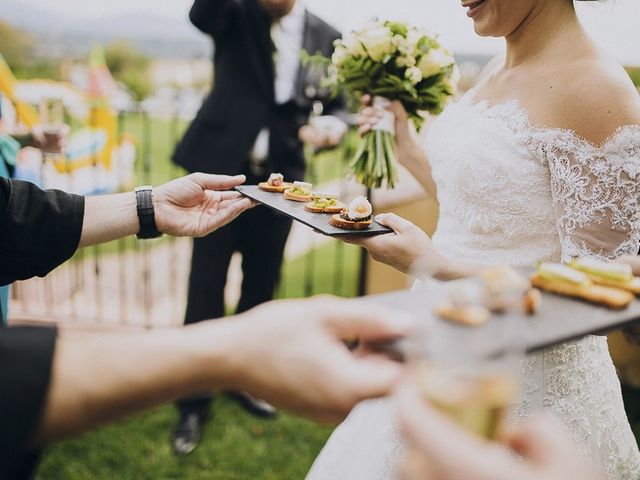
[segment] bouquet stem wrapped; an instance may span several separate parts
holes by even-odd
[[[350,165],[351,170],[357,181],[369,187],[380,188],[386,181],[388,188],[394,188],[398,178],[397,170],[395,164],[397,156],[395,137],[395,116],[387,108],[390,104],[389,100],[383,97],[374,97],[373,106],[381,116],[381,120],[364,137]]]

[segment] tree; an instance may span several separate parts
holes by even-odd
[[[129,90],[136,100],[140,101],[149,96],[153,90],[153,85],[149,73],[149,68],[151,63],[151,59],[139,50],[130,42],[126,40],[116,40],[107,46],[105,50],[105,54],[107,65],[116,80],[123,83]]]
[[[8,65],[14,70],[19,70],[32,61],[35,57],[35,39],[28,33],[14,27],[7,22],[0,20],[0,50]]]
[[[6,21],[0,20],[0,52],[15,75],[19,78],[31,78],[35,77],[48,78],[55,78],[58,76],[55,64],[38,57],[36,51],[36,40],[34,36],[29,33],[15,27]]]

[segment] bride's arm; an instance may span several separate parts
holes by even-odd
[[[409,274],[417,278],[433,278],[443,281],[447,281],[476,275],[482,272],[488,265],[463,261],[445,256],[435,247],[426,233],[410,221],[391,213],[376,216],[376,222],[392,229],[394,233],[367,237],[352,236],[346,235],[342,237],[345,242],[362,246],[368,250],[374,260],[388,265],[404,273]]]
[[[567,261],[574,257],[585,256],[615,261],[620,256],[637,254],[640,242],[640,100],[625,72],[599,62],[582,65],[583,71],[576,68],[578,80],[562,82],[566,87],[558,90],[548,103],[547,118],[541,117],[541,122],[566,129],[565,133],[557,133],[540,139],[542,156],[540,160],[548,163],[556,222],[561,244],[562,261]],[[583,77],[588,71],[590,79]]]

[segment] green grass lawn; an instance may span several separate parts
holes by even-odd
[[[276,421],[258,420],[248,415],[234,403],[220,396],[214,405],[214,418],[207,428],[203,442],[195,452],[186,458],[176,458],[170,450],[169,433],[178,416],[172,406],[164,407],[58,445],[49,449],[44,455],[37,480],[74,480],[209,479],[221,480],[278,479],[298,479],[303,477],[330,433],[330,428],[284,414]],[[359,260],[359,248],[332,241],[319,247],[308,254],[288,262],[283,268],[283,280],[278,296],[282,298],[304,297],[309,294],[334,293],[349,297],[356,295]],[[313,274],[307,277],[306,270],[313,263]]]
[[[214,403],[213,418],[207,426],[202,443],[191,455],[180,459],[171,452],[169,439],[171,430],[178,417],[174,407],[168,406],[146,413],[128,421],[113,425],[49,449],[45,454],[36,479],[41,480],[129,480],[196,479],[201,480],[302,479],[330,433],[330,428],[288,415],[282,415],[275,421],[257,419],[247,414],[233,402],[224,397],[218,397]]]

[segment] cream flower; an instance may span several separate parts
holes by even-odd
[[[437,74],[444,68],[451,65],[455,62],[453,57],[448,52],[443,49],[431,49],[428,53],[421,58],[417,66],[421,71],[424,78],[427,78]]]
[[[342,42],[346,54],[356,57],[361,57],[366,55],[366,52],[358,36],[354,33],[346,34]]]
[[[334,66],[341,67],[349,56],[347,52],[346,48],[342,47],[343,46],[338,46],[335,50],[333,54],[331,59]]]
[[[412,67],[407,69],[405,73],[405,77],[410,80],[410,81],[413,85],[417,85],[423,78],[423,75],[421,70],[417,67]]]
[[[386,56],[396,52],[396,47],[393,42],[393,37],[389,28],[384,26],[374,26],[363,31],[358,38],[364,46],[371,59],[377,62],[382,61]]]
[[[396,61],[396,65],[399,67],[412,67],[416,66],[417,62],[415,57],[411,55],[407,55],[405,56],[401,56],[397,57]]]

